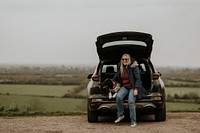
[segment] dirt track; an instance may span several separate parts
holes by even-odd
[[[154,122],[150,115],[148,119],[145,115],[145,118],[139,118],[137,127],[133,128],[130,127],[129,119],[124,120],[118,124],[114,124],[113,121],[114,118],[101,118],[101,121],[97,123],[87,123],[87,116],[84,115],[80,116],[53,116],[47,117],[49,116],[25,117],[0,117],[0,133],[81,133],[118,133],[116,132],[125,133],[129,132],[140,133],[200,133],[200,113],[167,113],[167,120],[164,122]]]

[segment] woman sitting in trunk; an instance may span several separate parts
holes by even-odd
[[[116,97],[117,109],[117,114],[118,118],[115,121],[115,123],[119,123],[124,117],[124,113],[123,102],[124,97],[128,94],[128,102],[130,115],[131,123],[131,127],[135,127],[137,125],[136,122],[136,107],[135,102],[137,97],[140,98],[141,98],[144,92],[144,88],[143,88],[140,76],[140,70],[139,70],[137,62],[133,60],[129,54],[124,54],[121,59],[119,69],[115,76],[114,75],[113,81],[114,81],[120,84],[121,87],[120,88],[118,92]]]

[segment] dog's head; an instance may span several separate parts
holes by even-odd
[[[102,84],[103,89],[109,89],[107,90],[112,89],[113,89],[113,84],[112,80],[108,79],[106,79]]]

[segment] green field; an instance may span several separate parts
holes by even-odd
[[[200,88],[188,87],[166,87],[165,91],[166,89],[166,96],[167,94],[174,95],[174,94],[183,95],[189,93],[196,93],[200,98]]]
[[[84,99],[63,98],[62,97],[63,95],[71,92],[76,86],[65,86],[45,85],[0,85],[0,105],[6,107],[4,108],[9,108],[12,104],[16,105],[19,109],[21,111],[26,111],[27,107],[27,106],[31,106],[35,110],[39,111],[58,112],[58,111],[65,112],[85,112],[86,108],[86,100]],[[85,89],[77,93],[80,95],[86,95]]]
[[[26,111],[26,106],[31,104],[35,108],[37,108],[37,111],[41,111],[56,112],[60,111],[63,112],[85,112],[86,108],[86,101],[85,99],[81,99],[63,98],[53,98],[41,97],[23,96],[18,96],[4,95],[0,95],[0,105],[2,105],[6,107],[7,108],[12,104],[14,104],[18,106],[21,112],[22,111]]]
[[[167,102],[166,107],[167,105],[167,111],[172,112],[170,111],[175,112],[180,112],[178,111],[185,112],[200,112],[200,104],[190,103],[186,103],[172,102]]]
[[[74,88],[78,86],[73,85],[75,86],[70,85],[72,86],[68,86],[60,85],[61,86],[55,85],[0,85],[0,94],[18,95],[27,95],[44,96],[51,96],[60,97],[67,93]]]
[[[191,103],[185,102],[186,103],[178,102],[167,102],[167,111],[189,111],[200,112],[200,104],[195,103]],[[186,94],[192,94],[190,93],[197,94],[200,98],[200,88],[188,87],[166,87],[166,95],[169,95],[174,96],[176,94],[180,96],[182,96]]]
[[[11,105],[16,105],[19,109],[19,111],[26,111],[27,107],[31,106],[34,110],[38,111],[59,112],[57,111],[64,112],[76,112],[85,113],[86,111],[86,99],[66,98],[62,98],[63,95],[69,93],[74,90],[75,86],[43,85],[0,85],[0,106],[4,106],[7,110]],[[200,110],[200,104],[192,103],[183,103],[171,102],[167,102],[167,111],[192,111],[199,112]],[[182,88],[168,87],[166,89],[166,94],[174,95],[175,94],[182,94],[192,92],[199,94],[200,94],[200,89],[198,88],[191,88],[187,87]],[[77,95],[86,96],[86,89],[82,89],[81,91],[77,93]]]

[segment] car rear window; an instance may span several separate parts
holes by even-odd
[[[145,42],[141,41],[127,40],[124,40],[120,41],[114,41],[106,43],[103,45],[103,48],[114,46],[123,45],[135,45],[142,46],[146,47],[147,45]]]

